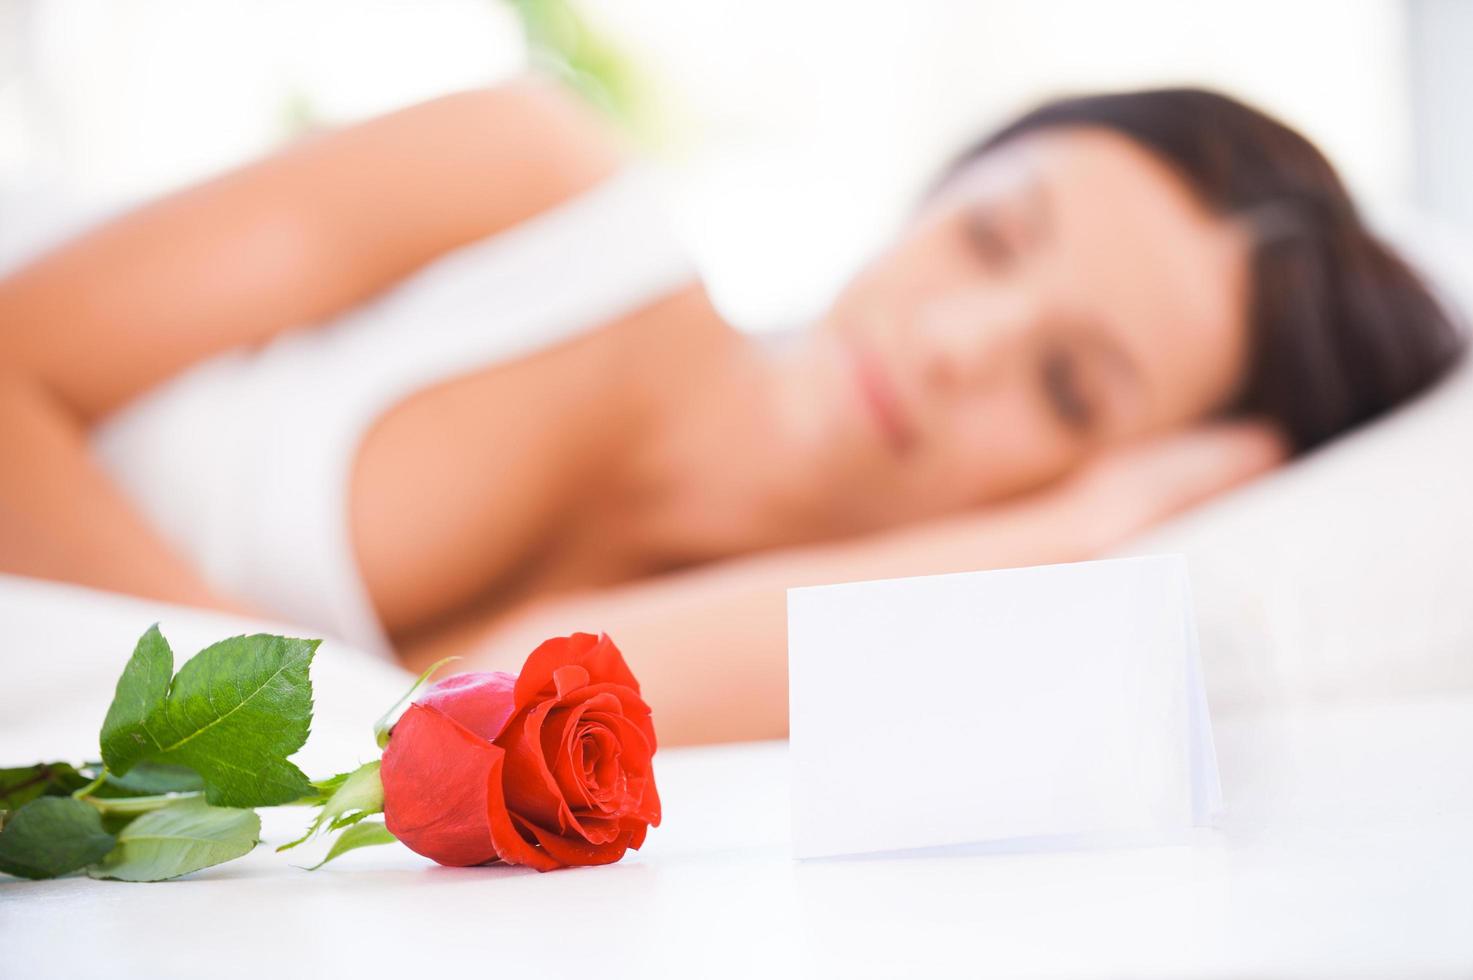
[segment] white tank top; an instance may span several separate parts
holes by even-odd
[[[663,215],[653,174],[643,165],[626,168],[597,186],[508,230],[448,252],[371,301],[325,323],[281,335],[263,348],[232,351],[205,361],[124,407],[93,432],[92,445],[104,468],[156,528],[218,589],[281,618],[390,658],[393,651],[372,606],[353,551],[348,505],[353,461],[364,434],[382,413],[421,388],[521,356],[617,318],[689,282],[697,273]],[[487,487],[488,506],[494,506],[495,487]]]

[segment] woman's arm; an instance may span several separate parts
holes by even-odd
[[[246,614],[253,611],[216,592],[130,506],[90,456],[83,430],[71,413],[34,382],[0,372],[0,571],[64,581],[178,603]]]
[[[89,456],[85,433],[93,422],[134,396],[207,356],[319,320],[368,297],[441,253],[525,218],[596,182],[616,167],[623,153],[587,112],[543,82],[532,80],[452,95],[300,143],[268,159],[142,207],[51,251],[0,281],[0,571],[70,581],[177,602],[240,610],[230,599],[215,594],[138,514]]]
[[[406,663],[416,670],[445,655],[461,654],[468,658],[458,668],[514,670],[538,641],[575,631],[608,632],[626,655],[655,714],[662,743],[675,744],[781,737],[787,734],[786,588],[804,585],[1079,560],[1093,557],[1159,520],[1268,469],[1284,456],[1279,442],[1263,429],[1234,425],[1180,435],[1118,453],[1047,492],[992,509],[839,544],[756,555],[581,596],[554,597],[503,620],[407,652]]]
[[[125,214],[36,259],[0,282],[0,364],[44,386],[81,422],[90,422],[198,360],[232,347],[261,343],[285,330],[318,321],[376,294],[438,255],[515,223],[594,183],[615,168],[620,156],[613,142],[585,111],[544,82],[530,79],[501,87],[457,93],[297,143],[274,155]]]

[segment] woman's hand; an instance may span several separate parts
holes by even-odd
[[[1136,443],[1105,453],[1050,492],[1054,504],[1091,554],[1106,551],[1147,528],[1272,469],[1288,458],[1284,440],[1269,426],[1252,422],[1217,423]]]

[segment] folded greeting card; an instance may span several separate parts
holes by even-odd
[[[981,842],[1014,841],[1020,846],[1148,839],[1207,822],[1221,802],[1185,559],[1179,554],[793,588],[788,591],[790,731],[794,856],[810,857]]]

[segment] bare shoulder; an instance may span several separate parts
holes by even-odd
[[[516,197],[525,211],[539,210],[591,187],[627,163],[634,153],[626,137],[611,122],[556,81],[533,75],[524,75],[495,86],[457,92],[407,110],[417,112],[426,138],[433,144],[451,146],[475,162],[484,162],[488,193],[506,175],[520,177]]]

